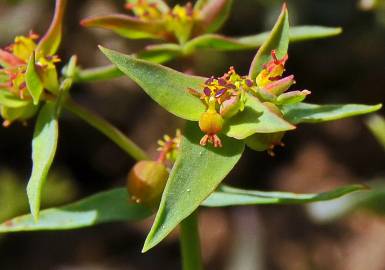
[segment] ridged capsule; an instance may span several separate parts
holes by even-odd
[[[140,161],[135,164],[129,173],[128,178],[127,184],[128,192],[132,201],[136,203],[140,203],[145,205],[151,208],[155,208],[158,205],[165,186],[169,175],[167,168],[163,164],[156,161],[145,161]]]
[[[214,110],[208,110],[202,114],[199,120],[199,126],[202,132],[206,133],[205,134],[202,138],[200,142],[203,146],[207,144],[207,142],[211,143],[216,147],[221,147],[222,145],[220,138],[216,135],[222,130],[224,120],[220,114]]]

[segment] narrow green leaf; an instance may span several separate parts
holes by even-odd
[[[329,27],[310,25],[305,25],[299,26],[290,27],[289,34],[289,38],[290,42],[296,42],[324,38],[335,36],[341,33],[342,29],[339,27]],[[236,38],[236,40],[242,44],[252,46],[258,46],[262,45],[264,41],[268,38],[270,32],[264,32],[259,34],[247,36]]]
[[[27,187],[27,194],[32,216],[37,220],[39,216],[41,191],[45,181],[50,167],[53,161],[57,146],[58,132],[58,122],[56,112],[56,103],[47,102],[42,108],[37,119],[32,144],[32,156],[33,166],[31,175]]]
[[[56,230],[67,230],[87,227],[110,222],[116,222],[137,221],[148,217],[152,214],[151,210],[139,204],[130,203],[128,194],[126,188],[118,188],[107,191],[101,192],[83,199],[77,202],[60,207],[47,209],[41,211],[39,221],[36,222],[31,214],[16,217],[0,224],[0,233],[18,232],[25,231]],[[285,192],[267,192],[238,189],[223,185],[201,204],[208,207],[221,207],[237,205],[276,204],[296,204],[328,200],[334,199],[355,191],[366,189],[366,186],[360,185],[353,185],[338,188],[332,191],[316,194],[297,194]],[[365,204],[367,196],[371,198],[372,191],[353,197],[358,199],[361,204]],[[381,192],[376,198],[383,195],[383,189]],[[330,203],[337,203],[340,201],[334,201]]]
[[[125,74],[138,84],[144,91],[166,110],[179,117],[189,120],[195,121],[199,120],[200,116],[206,109],[204,104],[197,98],[188,92],[188,88],[199,89],[204,82],[206,78],[188,75],[179,72],[163,66],[145,61],[104,48],[100,47],[102,51],[109,59],[113,63]]]
[[[167,62],[175,58],[181,54],[182,53],[181,48],[179,45],[171,43],[167,43],[165,44],[149,45],[143,51],[139,52],[136,56],[141,59],[152,62],[153,63],[157,63],[159,64]]]
[[[342,28],[340,27],[330,27],[311,25],[302,25],[304,26],[299,26],[291,27],[289,32],[290,42],[306,41],[307,40],[317,39],[330,37],[338,35],[342,33]]]
[[[2,105],[11,108],[18,108],[26,106],[29,102],[30,104],[30,100],[21,99],[12,93],[7,90],[0,89],[0,105]]]
[[[276,54],[279,59],[286,55],[288,49],[289,41],[289,25],[288,12],[285,4],[284,4],[280,15],[271,32],[266,40],[260,48],[254,58],[250,67],[249,76],[253,79],[255,79],[260,71],[263,69],[263,64],[267,63],[271,58],[271,51],[276,49]]]
[[[55,10],[54,17],[48,30],[39,43],[36,50],[40,54],[46,56],[54,55],[57,51],[59,47],[61,41],[62,35],[62,23],[66,5],[67,5],[67,0],[56,0]]]
[[[87,227],[103,223],[119,221],[130,221],[143,219],[151,215],[151,211],[140,204],[135,204],[130,202],[126,188],[117,188],[90,196],[79,201],[59,208],[52,208],[41,211],[39,221],[36,223],[32,215],[24,215],[7,221],[0,225],[0,233],[27,231],[50,230],[66,230]]]
[[[232,137],[238,139],[244,139],[256,133],[273,133],[277,132],[290,130],[295,129],[295,126],[278,116],[273,112],[272,112],[254,96],[248,95],[246,102],[244,111],[237,114],[226,121],[225,124],[224,131],[227,136]]]
[[[306,209],[310,217],[315,221],[319,223],[326,223],[335,221],[357,210],[363,210],[361,209],[369,210],[375,213],[375,214],[384,215],[385,213],[384,205],[385,201],[385,183],[384,179],[377,179],[366,183],[371,189],[367,192],[361,192],[357,194],[351,195],[344,197],[339,200],[335,200],[321,203],[317,202],[307,205]]]
[[[382,106],[382,104],[372,105],[352,104],[320,105],[305,103],[299,103],[295,104],[282,106],[282,111],[284,114],[284,118],[291,123],[295,124],[302,123],[316,123],[336,120],[349,117],[370,113],[379,110]]]
[[[165,238],[179,223],[193,212],[201,203],[205,199],[210,195],[239,160],[244,149],[244,143],[227,137],[222,138],[223,147],[215,149],[210,146],[204,147],[198,144],[202,135],[196,123],[188,122],[184,134],[181,146],[181,152],[171,172],[152,228],[144,244],[143,253],[153,247]]]
[[[217,34],[204,34],[192,39],[185,44],[183,48],[185,52],[189,54],[193,53],[196,49],[209,49],[217,51],[226,51],[237,50],[250,49],[255,48],[260,46],[261,44],[256,45],[252,44],[243,43],[234,38],[224,36]]]
[[[376,138],[378,141],[384,148],[385,150],[385,120],[382,116],[378,115],[373,115],[367,119],[366,123],[368,127],[372,133]]]
[[[299,204],[322,201],[332,200],[353,192],[368,189],[365,185],[356,184],[337,188],[331,191],[314,194],[299,194],[288,192],[270,192],[247,190],[235,188],[223,185],[206,200],[202,204],[203,206],[212,207],[222,207],[238,205],[248,205],[271,204]]]
[[[167,39],[167,34],[164,22],[160,20],[146,21],[141,20],[135,17],[119,14],[113,14],[115,15],[101,16],[88,18],[81,21],[81,25],[87,27],[95,27],[104,29],[111,30],[121,36],[126,38],[133,39],[144,39],[148,38],[155,39]]]
[[[40,97],[43,92],[44,87],[42,82],[36,69],[35,60],[35,53],[33,53],[30,58],[27,67],[25,75],[25,80],[28,91],[32,97],[34,105],[36,105],[39,103]]]
[[[241,37],[237,37],[233,38],[224,36],[217,34],[207,34],[201,35],[191,40],[184,45],[185,51],[191,53],[198,49],[205,49],[219,51],[227,51],[244,50],[258,48],[266,41],[269,36],[269,32],[264,32],[259,34]],[[339,34],[343,31],[338,27],[308,26],[300,26],[290,27],[289,34],[289,38],[290,42],[296,42],[331,37]]]

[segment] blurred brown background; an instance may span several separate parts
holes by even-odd
[[[319,224],[312,220],[302,206],[262,206],[225,209],[203,209],[201,217],[201,232],[206,269],[245,270],[253,269],[284,270],[320,269],[339,270],[385,270],[385,220],[382,216],[366,211],[357,211],[333,223]],[[293,0],[288,2],[291,25],[316,24],[328,26],[343,26],[343,35],[328,39],[292,44],[289,51],[288,71],[296,75],[297,87],[311,90],[312,94],[306,101],[316,103],[377,103],[385,100],[385,23],[384,0],[381,8],[370,9],[370,1],[346,0]],[[285,137],[286,148],[277,149],[275,157],[247,150],[241,161],[226,182],[241,187],[268,190],[284,190],[296,192],[321,192],[343,184],[368,181],[385,175],[384,152],[365,126],[363,117],[318,125],[303,125]],[[175,235],[144,255],[140,251],[151,221],[138,224],[110,224],[75,231],[24,233],[0,236],[0,269],[72,270],[105,269],[180,269],[178,241]],[[74,200],[111,187],[124,185],[127,172],[134,161],[97,131],[70,115],[65,113],[61,120],[59,147],[51,178],[45,192],[45,205],[55,205]],[[107,82],[77,85],[71,91],[76,100],[108,119],[154,156],[157,141],[164,133],[172,134],[184,124],[158,106],[126,77]],[[102,0],[75,1],[71,0],[65,20],[65,31],[60,56],[65,62],[72,54],[77,54],[82,67],[92,67],[109,63],[95,46],[99,44],[128,53],[142,48],[145,42],[125,40],[107,31],[81,28],[78,21],[86,16],[122,12],[124,1]],[[25,186],[30,170],[30,143],[34,126],[30,123],[27,127],[16,124],[9,128],[0,130],[0,220],[26,212]],[[52,16],[54,0],[0,0],[0,43],[2,47],[12,42],[14,35],[25,34],[32,29],[39,33],[44,33]],[[230,36],[254,34],[270,28],[277,15],[282,1],[254,0],[236,0],[230,18],[221,32]],[[255,51],[232,53],[203,53],[191,59],[178,60],[167,64],[181,71],[191,67],[200,75],[221,75],[231,64],[241,73],[246,73]],[[171,5],[182,1],[169,1]]]

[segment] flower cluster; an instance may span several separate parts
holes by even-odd
[[[199,17],[199,13],[195,10],[190,2],[183,6],[177,5],[165,12],[161,8],[158,3],[149,2],[145,0],[139,0],[135,3],[130,3],[126,4],[126,8],[132,12],[136,18],[145,21],[163,21],[165,24],[165,28],[169,33],[173,33],[180,43],[184,43],[188,39],[192,32],[195,19]]]
[[[126,9],[130,11],[138,18],[142,20],[148,20],[161,19],[163,14],[159,7],[157,3],[149,3],[148,1],[144,0],[139,0],[135,3],[127,3],[125,6]]]
[[[189,89],[190,93],[200,98],[207,105],[207,111],[202,114],[199,123],[200,128],[205,134],[200,142],[201,145],[205,145],[210,142],[215,147],[222,147],[221,139],[216,135],[222,130],[224,119],[229,118],[233,116],[244,109],[245,95],[246,92],[251,90],[254,84],[248,77],[237,74],[234,68],[230,67],[229,71],[222,76],[217,78],[212,77],[206,80],[202,88],[203,88],[202,92],[193,89]]]
[[[232,66],[229,71],[222,76],[217,78],[212,77],[206,80],[201,91],[189,89],[190,93],[200,98],[207,106],[207,110],[200,116],[199,125],[201,131],[205,133],[200,142],[201,145],[212,144],[216,147],[222,147],[221,141],[217,134],[222,130],[225,119],[233,116],[244,109],[247,96],[246,93],[257,97],[274,113],[280,117],[283,117],[282,113],[279,106],[281,105],[301,102],[311,92],[307,90],[285,92],[295,83],[293,75],[283,77],[285,66],[288,57],[286,54],[282,59],[278,59],[274,50],[271,53],[272,59],[264,65],[262,70],[258,73],[254,81],[247,76],[242,76],[238,75]],[[274,143],[270,148],[271,152],[274,145],[281,145],[280,139],[275,138]]]
[[[157,161],[161,163],[163,163],[166,161],[175,162],[179,150],[181,139],[181,133],[179,129],[178,130],[177,128],[175,137],[171,137],[167,134],[163,136],[163,140],[158,140],[158,144],[159,146],[156,150],[160,152]]]
[[[56,89],[58,84],[55,64],[61,60],[56,55],[52,56],[45,56],[39,53],[35,54],[37,46],[36,40],[39,38],[37,34],[30,32],[28,36],[17,36],[12,44],[3,49],[0,49],[0,63],[1,67],[0,72],[0,93],[8,99],[14,99],[26,102],[20,102],[18,106],[7,106],[7,104],[1,104],[1,114],[4,120],[3,126],[9,126],[13,121],[18,120],[23,121],[31,117],[35,114],[37,107],[33,103],[31,94],[26,83],[26,75],[27,67],[31,57],[35,57],[34,62],[36,66],[36,70],[42,83],[46,89]]]
[[[294,83],[295,85],[294,75],[290,75],[282,78],[282,76],[285,70],[285,64],[288,59],[287,53],[281,60],[277,58],[275,50],[274,49],[271,53],[272,60],[265,64],[261,72],[257,75],[256,80],[256,86],[255,92],[259,98],[263,101],[270,102],[276,105],[280,105],[292,103],[296,103],[300,102],[305,99],[305,97],[311,93],[311,92],[307,90],[286,92]]]

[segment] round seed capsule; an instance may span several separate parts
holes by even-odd
[[[136,163],[129,173],[127,185],[129,193],[133,202],[143,204],[152,208],[154,208],[158,205],[165,186],[169,175],[167,168],[162,164],[158,162],[154,161],[149,161],[140,161]]]
[[[219,133],[222,129],[224,120],[223,119],[221,115],[214,110],[208,110],[202,114],[199,120],[199,126],[202,132],[209,135],[215,134]]]

